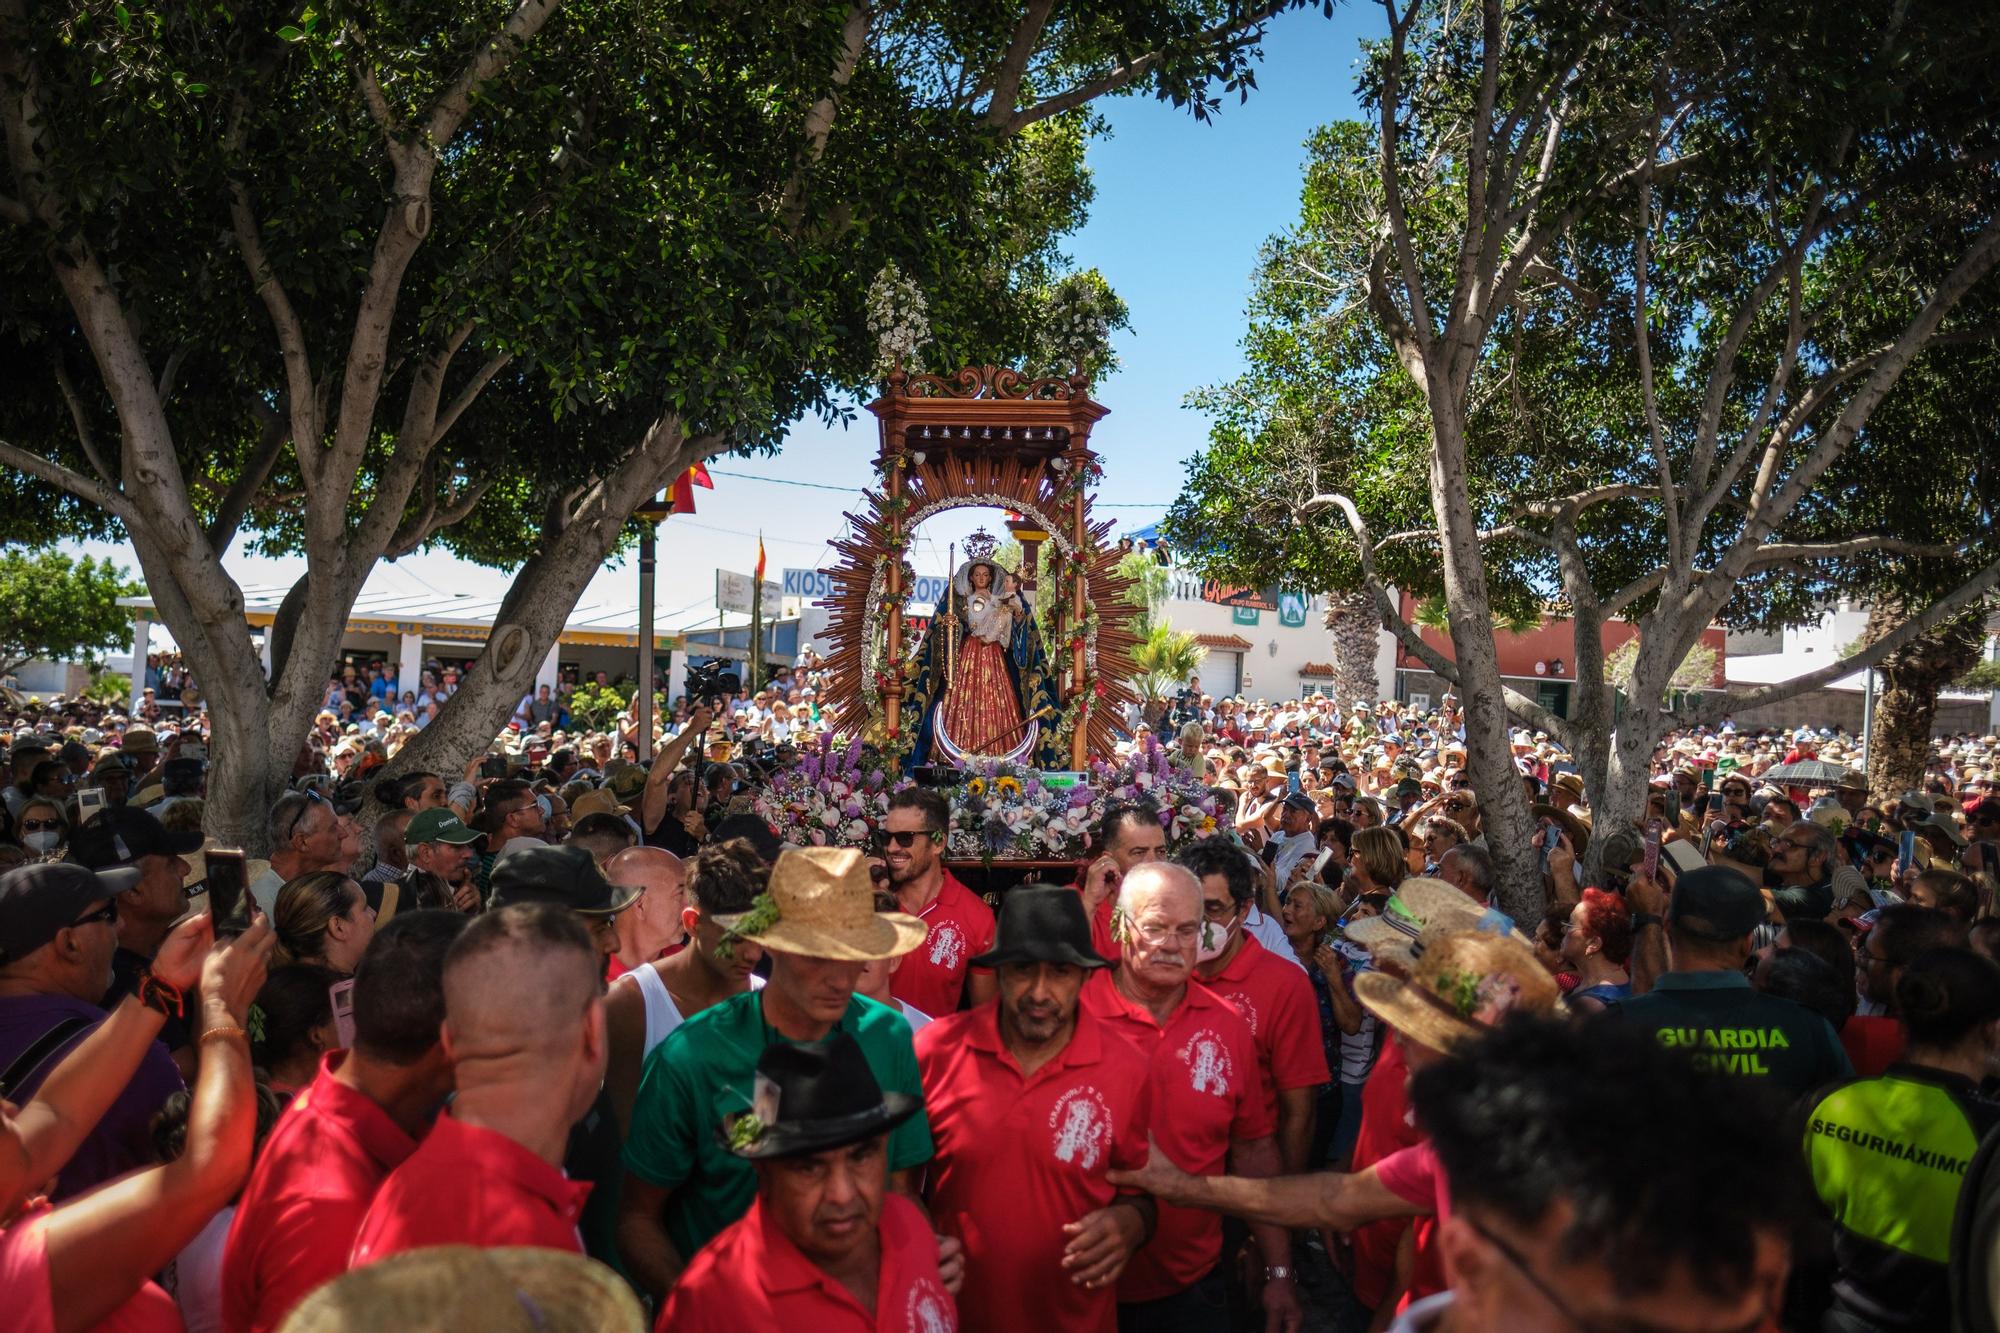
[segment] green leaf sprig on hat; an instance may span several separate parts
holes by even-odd
[[[763,1137],[768,1127],[754,1112],[745,1112],[730,1118],[726,1123],[726,1138],[730,1150],[741,1152],[757,1144]]]
[[[780,921],[780,913],[777,905],[769,892],[758,894],[751,907],[727,933],[717,947],[717,957],[728,962],[734,955],[735,940],[764,934]]]

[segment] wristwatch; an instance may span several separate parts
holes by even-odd
[[[1267,1266],[1265,1270],[1265,1278],[1267,1282],[1294,1278],[1294,1272],[1290,1267],[1282,1265],[1276,1266]]]
[[[1662,925],[1663,919],[1658,913],[1631,913],[1629,923],[1630,929],[1635,932],[1646,927],[1657,927]]]

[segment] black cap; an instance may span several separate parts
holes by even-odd
[[[73,924],[92,904],[116,896],[116,891],[86,867],[68,862],[49,862],[20,866],[0,876],[0,963],[15,963],[52,941],[59,931]]]
[[[733,839],[747,839],[760,859],[769,864],[774,863],[785,845],[767,821],[752,813],[745,811],[726,816],[711,830],[707,841],[712,845]]]
[[[1709,865],[1679,876],[1674,883],[1666,919],[1678,929],[1694,936],[1718,942],[1731,942],[1746,937],[1768,916],[1762,893],[1747,877],[1730,867]]]
[[[137,807],[106,807],[81,825],[70,837],[68,859],[100,873],[115,892],[132,886],[121,882],[114,872],[135,871],[138,858],[148,855],[184,855],[201,849],[204,837],[199,830],[170,831],[152,814]],[[136,881],[136,873],[125,877]]]
[[[641,888],[611,886],[588,851],[578,847],[542,845],[516,848],[501,855],[494,865],[491,878],[490,910],[528,902],[551,903],[581,914],[599,915],[620,912],[643,892]]]
[[[1109,966],[1092,945],[1091,927],[1077,890],[1063,886],[1015,887],[1003,895],[993,948],[968,962],[970,967],[993,968],[1004,964],[1045,962],[1071,965],[1089,969]]]
[[[1315,813],[1315,807],[1312,799],[1301,792],[1292,792],[1285,797],[1281,804],[1283,809],[1298,811],[1310,814]]]
[[[801,1045],[778,1040],[767,1045],[756,1064],[751,1111],[724,1121],[721,1134],[729,1151],[742,1159],[771,1159],[833,1150],[883,1134],[909,1118],[922,1106],[919,1098],[905,1093],[883,1092],[854,1036],[837,1030],[826,1039]]]

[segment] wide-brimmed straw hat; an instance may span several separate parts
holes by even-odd
[[[456,1245],[425,1248],[400,1254],[341,1275],[309,1294],[280,1324],[280,1333],[364,1333],[395,1328],[400,1333],[454,1333],[472,1329],[493,1333],[642,1333],[647,1323],[632,1289],[607,1266],[579,1255],[538,1247],[483,1248]]]
[[[1344,930],[1347,939],[1368,949],[1377,959],[1397,964],[1407,969],[1413,969],[1431,940],[1444,935],[1482,928],[1497,934],[1510,934],[1523,945],[1530,943],[1502,912],[1483,907],[1447,881],[1429,877],[1413,877],[1401,881],[1381,914],[1350,921]]]
[[[1434,1050],[1448,1052],[1461,1043],[1482,1036],[1512,1012],[1551,1013],[1557,1008],[1560,992],[1555,979],[1539,964],[1531,947],[1514,938],[1475,929],[1442,935],[1430,941],[1407,980],[1376,972],[1364,972],[1355,978],[1355,996],[1366,1009],[1406,1038]]]
[[[779,854],[771,872],[767,891],[759,895],[750,912],[717,917],[724,930],[777,952],[844,961],[874,961],[902,956],[923,944],[928,928],[923,921],[901,912],[878,913],[874,907],[873,887],[862,853],[852,848],[787,848]]]

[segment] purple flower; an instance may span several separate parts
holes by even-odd
[[[1090,805],[1094,798],[1095,794],[1089,787],[1081,785],[1071,789],[1067,804],[1071,808],[1080,808]]]
[[[857,799],[849,798],[842,807],[843,813],[850,818],[858,818],[862,813],[862,803]]]

